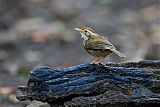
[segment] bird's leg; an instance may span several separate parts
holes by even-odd
[[[104,58],[102,57],[100,57],[99,63],[103,63],[102,62]]]
[[[100,57],[98,63],[98,64],[106,66],[102,61],[104,60],[104,57]]]
[[[91,64],[102,64],[103,66],[102,60],[103,62],[104,57],[98,57],[98,58],[92,61]]]
[[[105,57],[101,57],[98,59],[101,59],[97,62],[103,64],[102,62],[104,58]]]
[[[92,64],[98,64],[100,59],[101,58],[97,58],[90,63]]]

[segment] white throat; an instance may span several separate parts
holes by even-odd
[[[85,39],[83,40],[88,40],[88,37],[83,33],[81,33],[82,36],[80,37]]]

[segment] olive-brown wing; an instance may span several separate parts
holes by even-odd
[[[87,48],[98,49],[104,50],[109,49],[117,49],[105,38],[104,38],[100,37],[102,38],[98,38],[90,39],[90,42],[89,40],[88,45],[89,47]]]
[[[110,53],[113,52],[117,54],[119,56],[123,58],[126,58],[125,54],[122,53],[117,50],[116,49],[108,40],[103,40],[105,39],[101,40],[96,40],[89,43],[93,44],[89,46],[92,46],[90,48],[94,50],[100,50],[108,52],[111,51]]]

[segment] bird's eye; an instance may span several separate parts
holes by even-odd
[[[86,29],[84,32],[87,33]]]
[[[91,35],[89,31],[85,30],[84,31],[85,35],[89,37]]]

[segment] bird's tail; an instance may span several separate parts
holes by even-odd
[[[122,53],[115,49],[112,49],[112,51],[122,58],[126,58],[126,55]]]

